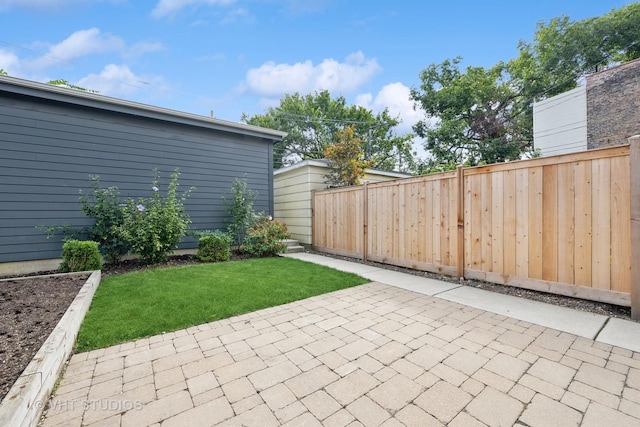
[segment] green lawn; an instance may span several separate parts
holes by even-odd
[[[81,352],[188,327],[341,289],[367,283],[367,280],[356,275],[293,259],[277,257],[169,268],[153,269],[105,278],[97,289],[91,306],[80,329],[76,351]]]

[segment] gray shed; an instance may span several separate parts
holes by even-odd
[[[161,192],[165,192],[174,168],[180,168],[180,190],[196,187],[185,204],[196,230],[209,230],[224,228],[225,212],[221,197],[227,195],[234,179],[247,176],[248,186],[258,192],[254,209],[273,215],[273,171],[271,162],[274,143],[280,141],[286,134],[282,132],[200,116],[99,95],[4,76],[0,76],[0,275],[7,274],[8,263],[60,258],[62,242],[58,239],[48,240],[44,232],[35,227],[59,225],[83,226],[90,222],[80,211],[79,190],[90,192],[90,175],[99,175],[102,187],[118,186],[122,197],[150,196],[154,168],[159,169]],[[182,242],[181,248],[196,248],[197,242],[193,239]]]

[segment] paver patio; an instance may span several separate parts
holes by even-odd
[[[208,425],[239,426],[372,426],[491,425],[565,426],[640,425],[640,353],[403,289],[376,282],[228,319],[73,356],[47,412],[43,426],[204,426]]]

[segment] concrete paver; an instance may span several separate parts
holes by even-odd
[[[635,337],[640,336],[640,323],[604,319],[562,308],[530,303],[448,284],[315,255],[299,254],[300,258],[394,283],[375,282],[224,320],[73,356],[48,409],[42,426],[155,426],[254,425],[262,427],[284,425],[363,426],[586,425],[640,425],[640,355]]]

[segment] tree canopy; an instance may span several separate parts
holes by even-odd
[[[343,95],[332,98],[330,92],[325,90],[313,94],[302,95],[298,93],[285,95],[279,106],[269,108],[265,114],[250,116],[243,114],[242,121],[248,124],[284,131],[289,134],[274,149],[274,168],[284,167],[302,160],[324,158],[325,148],[338,141],[340,133],[345,126],[352,125],[355,137],[362,141],[362,147],[366,158],[372,160],[373,167],[384,170],[408,170],[412,164],[413,158],[411,151],[411,135],[397,136],[393,129],[400,123],[399,119],[391,117],[386,109],[378,115],[363,107],[355,105],[348,105]]]
[[[417,134],[426,139],[425,147],[440,163],[476,165],[480,163],[492,163],[516,159],[531,145],[531,134],[521,122],[522,107],[518,100],[518,92],[513,89],[509,83],[505,65],[500,63],[489,69],[481,67],[468,67],[464,72],[460,68],[461,57],[438,64],[432,64],[420,73],[422,83],[419,89],[413,88],[410,96],[427,113],[427,119],[420,121],[413,127]],[[437,118],[435,123],[428,118]]]
[[[411,90],[411,97],[426,113],[426,117],[414,126],[416,133],[426,139],[425,148],[431,152],[432,158],[428,170],[437,169],[437,165],[492,163],[516,159],[532,154],[533,103],[577,87],[583,76],[616,64],[640,57],[640,3],[634,3],[601,16],[573,22],[564,15],[538,24],[532,42],[519,42],[519,55],[506,63],[499,63],[489,68],[471,66],[461,70],[461,57],[430,65],[420,73],[421,85]]]

